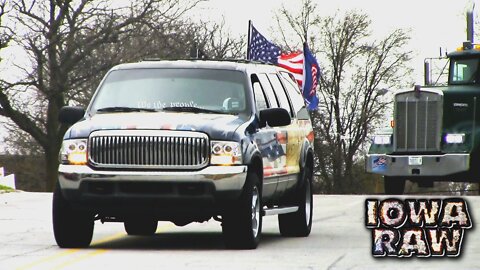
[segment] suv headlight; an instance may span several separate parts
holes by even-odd
[[[83,165],[87,164],[87,139],[72,139],[63,141],[62,146],[60,153],[60,160],[61,164],[79,165]]]
[[[241,148],[240,144],[236,142],[218,141],[211,141],[211,157],[210,161],[212,165],[235,165],[242,164],[242,155]]]
[[[374,135],[373,139],[373,143],[377,145],[387,145],[391,144],[391,135]]]

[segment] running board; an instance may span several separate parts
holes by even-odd
[[[297,212],[299,208],[298,206],[293,206],[295,207],[277,207],[263,210],[262,215],[265,216],[273,215],[284,214],[290,213]]]

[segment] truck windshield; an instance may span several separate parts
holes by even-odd
[[[245,76],[241,71],[205,69],[178,69],[146,68],[144,69],[132,69],[116,70],[109,73],[96,94],[90,109],[92,113],[128,112],[137,111],[177,111],[184,112],[237,114],[247,110],[245,94],[246,84]]]
[[[458,59],[451,59],[450,68],[450,84],[476,84],[480,82],[479,72],[479,58],[462,58]]]

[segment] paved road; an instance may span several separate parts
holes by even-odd
[[[315,196],[314,225],[311,236],[307,238],[284,238],[279,235],[276,217],[267,217],[264,222],[264,232],[262,241],[257,250],[224,250],[219,223],[212,221],[201,224],[197,223],[178,228],[166,222],[160,222],[157,234],[152,237],[127,236],[124,232],[122,224],[112,223],[96,223],[93,244],[89,249],[61,249],[56,246],[51,227],[51,193],[32,193],[22,192],[17,193],[0,194],[0,270],[73,269],[89,270],[100,269],[228,269],[400,269],[480,269],[480,231],[474,228],[480,222],[480,197],[467,197],[474,224],[473,229],[467,231],[463,244],[462,256],[458,258],[444,258],[376,259],[371,256],[371,233],[364,226],[364,207],[366,196]]]

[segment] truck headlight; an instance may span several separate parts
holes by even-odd
[[[373,139],[373,143],[379,145],[387,145],[391,144],[391,135],[374,135]]]
[[[233,165],[242,164],[242,157],[241,148],[240,144],[236,142],[218,141],[211,141],[211,157],[210,161],[212,165]]]
[[[72,139],[63,141],[62,146],[60,153],[60,160],[61,164],[79,165],[83,165],[87,164],[87,139]]]
[[[465,142],[465,134],[446,134],[445,137],[445,142],[449,144],[460,144]]]

